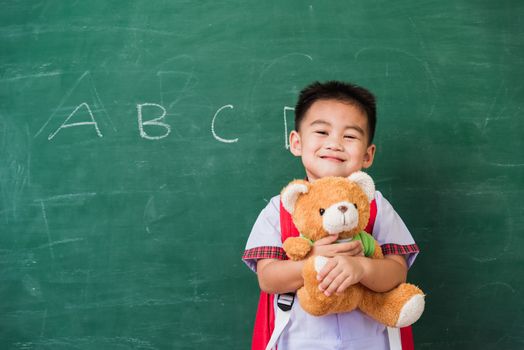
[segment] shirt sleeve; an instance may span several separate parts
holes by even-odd
[[[375,198],[377,205],[377,214],[373,230],[373,237],[377,240],[383,251],[384,255],[394,254],[406,256],[406,260],[409,268],[413,264],[419,252],[419,249],[407,227],[387,199],[385,199],[379,191],[376,191]]]
[[[266,207],[262,210],[254,224],[246,244],[245,250],[243,254],[242,259],[250,269],[256,272],[256,264],[259,259],[267,258],[284,260],[286,256],[282,246],[280,224],[280,196],[275,196],[270,201]]]

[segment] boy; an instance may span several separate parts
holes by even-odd
[[[301,158],[309,182],[327,176],[348,176],[353,172],[368,168],[372,165],[376,148],[373,142],[376,120],[375,97],[364,88],[349,84],[332,81],[324,83],[314,83],[302,90],[295,109],[295,130],[290,133],[290,149],[292,154]],[[316,242],[310,254],[329,257],[329,261],[319,273],[320,288],[326,295],[341,292],[351,285],[359,282],[371,289],[379,292],[390,290],[406,280],[407,270],[417,255],[418,249],[411,235],[398,215],[384,197],[377,191],[375,197],[377,213],[372,234],[382,247],[386,259],[373,260],[363,256],[361,243],[358,241],[336,244],[337,236],[330,236]],[[299,349],[389,349],[386,327],[357,311],[318,317],[311,316],[302,310],[299,303],[295,302],[292,307],[289,322],[277,341],[278,348],[284,350]],[[282,247],[280,224],[280,198],[276,195],[262,211],[254,225],[246,246],[243,259],[257,274],[261,290],[267,293],[278,294],[293,292],[303,285],[301,273],[304,261],[286,260]]]

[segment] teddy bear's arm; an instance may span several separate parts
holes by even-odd
[[[283,244],[283,248],[290,259],[295,261],[304,259],[311,250],[312,246],[309,240],[299,237],[289,237]]]

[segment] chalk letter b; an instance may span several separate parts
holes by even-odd
[[[142,104],[137,104],[138,118],[138,125],[141,137],[147,139],[152,140],[156,140],[164,138],[169,135],[171,129],[169,125],[161,121],[166,117],[166,111],[164,107],[158,104],[150,103],[144,103]],[[142,110],[144,106],[149,107],[155,107],[159,108],[162,112],[161,116],[147,121],[143,121]],[[146,133],[143,127],[148,125],[153,126],[159,126],[164,128],[165,130],[164,134],[157,136],[151,136]]]

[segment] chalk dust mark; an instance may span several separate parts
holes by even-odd
[[[83,238],[71,238],[69,239],[65,239],[60,241],[56,241],[39,246],[38,249],[50,247],[57,245],[69,243],[73,242],[82,241],[85,239]]]
[[[487,288],[491,289],[495,286],[502,287],[510,291],[514,294],[515,292],[516,294],[516,289],[511,285],[505,282],[497,281],[493,282],[492,282],[484,284],[478,287],[474,292],[476,294],[478,294],[480,290]]]
[[[112,120],[109,116],[105,107],[99,95],[95,85],[94,82],[92,75],[90,74],[89,76],[91,84],[91,87],[95,95],[95,97],[103,112],[110,124],[112,128],[116,133],[117,129],[114,124]]]
[[[116,133],[117,129],[109,115],[108,116],[107,110],[104,105],[96,88],[93,77],[90,71],[87,70],[77,79],[73,85],[67,92],[60,102],[58,106],[53,111],[51,115],[33,137],[34,138],[38,137],[43,131],[55,116],[58,112],[63,110],[63,106],[67,100],[77,88],[83,80],[87,77],[89,78],[89,85],[92,91],[93,98],[95,103],[101,107],[94,111],[102,111],[104,115],[111,127]],[[89,107],[87,107],[89,111],[90,115],[93,115]],[[85,105],[88,106],[88,104],[84,102]],[[76,112],[75,110],[70,116]],[[94,117],[91,118],[94,120]]]
[[[178,32],[173,32],[162,30],[148,28],[113,26],[96,26],[74,25],[69,26],[55,25],[56,26],[46,25],[43,30],[42,27],[37,25],[24,25],[22,26],[10,26],[9,29],[0,28],[0,37],[6,37],[13,38],[25,36],[34,36],[35,34],[58,33],[72,33],[70,32],[87,33],[99,32],[104,34],[124,31],[125,32],[135,32],[153,35],[171,37],[184,37],[184,35]]]
[[[51,201],[55,201],[70,200],[81,199],[95,196],[98,194],[95,192],[86,192],[82,193],[74,193],[58,195],[53,196],[41,199],[34,200],[37,201],[47,201],[45,202]]]
[[[260,73],[259,78],[259,79],[263,77],[272,67],[283,60],[293,56],[305,57],[311,61],[313,61],[313,57],[310,55],[303,53],[290,53],[285,55],[284,55],[272,60],[266,68]]]
[[[53,260],[55,259],[55,255],[54,253],[53,246],[50,234],[47,216],[46,213],[45,205],[43,201],[40,201],[42,213],[43,220],[44,220],[46,235],[47,235],[50,253]]]
[[[188,73],[181,71],[157,71],[157,75],[159,79],[160,93],[160,100],[162,105],[164,105],[164,94],[163,90],[164,86],[162,77],[170,75],[183,76],[184,81],[184,85],[181,90],[177,94],[177,96],[175,100],[169,103],[166,109],[170,109],[174,106],[184,98],[186,93],[190,91],[191,87],[191,84],[194,80],[194,72]]]
[[[26,125],[25,131],[26,129],[26,134],[28,141],[27,160],[26,173],[27,171],[26,177],[27,185],[30,185],[31,183],[31,139],[29,127],[26,123],[25,127]]]
[[[354,56],[355,60],[358,60],[361,54],[367,51],[380,51],[380,50],[398,53],[405,55],[410,58],[418,62],[423,68],[429,80],[433,92],[433,96],[432,96],[434,100],[430,108],[427,118],[431,117],[434,112],[436,107],[437,87],[437,83],[432,71],[431,70],[428,62],[413,54],[407,51],[396,48],[384,47],[366,47],[357,51]]]
[[[85,71],[76,81],[66,94],[62,99],[59,104],[59,105],[44,124],[38,131],[34,136],[34,138],[38,137],[46,127],[53,118],[57,112],[71,95],[75,90],[80,83],[89,73],[89,71]]]
[[[294,53],[289,53],[271,60],[269,64],[260,72],[258,77],[253,85],[252,89],[251,90],[249,101],[254,101],[253,97],[256,90],[263,77],[277,64],[281,62],[290,57],[296,56],[301,57],[303,57],[312,62],[313,61],[313,57],[312,56],[305,53],[297,52],[292,52]]]
[[[27,79],[31,79],[48,77],[60,75],[63,73],[59,71],[55,71],[57,72],[49,72],[36,74],[22,75],[17,76],[8,78],[4,78],[0,79],[0,82],[11,82],[19,80]]]
[[[498,116],[498,117],[494,118],[491,117],[494,110],[500,97],[502,96],[502,90],[504,90],[505,82],[501,80],[501,84],[497,90],[496,94],[493,95],[493,98],[489,108],[488,107],[487,115],[484,120],[483,124],[481,127],[481,135],[484,136],[486,132],[488,125],[491,120],[499,119],[499,118],[502,113],[501,111]],[[505,107],[503,107],[502,110],[503,111]],[[507,88],[506,90],[506,95],[507,93]]]
[[[427,47],[425,41],[420,34],[420,31],[417,24],[415,22],[411,16],[408,18],[412,26],[413,26],[415,35],[418,37],[419,45],[420,45],[426,54],[428,52]]]
[[[42,320],[42,324],[40,334],[40,339],[42,339],[44,337],[46,322],[48,315],[48,310],[46,309],[45,308],[44,313]]]
[[[151,195],[148,200],[145,206],[144,210],[143,219],[145,226],[146,232],[151,235],[150,227],[149,229],[149,224],[154,221],[157,215],[154,201],[154,197],[155,196]]]
[[[503,167],[510,168],[520,167],[524,166],[524,163],[502,163],[492,162],[486,161],[487,164],[499,167]]]

